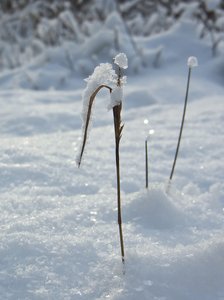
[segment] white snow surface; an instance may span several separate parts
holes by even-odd
[[[76,168],[75,157],[78,150],[81,124],[80,115],[82,103],[83,78],[71,75],[56,63],[25,65],[20,69],[4,72],[0,77],[0,137],[1,141],[0,154],[0,210],[1,214],[0,249],[0,298],[6,300],[72,299],[91,300],[202,300],[224,300],[224,235],[224,184],[223,180],[224,160],[224,115],[223,92],[224,59],[223,53],[212,59],[209,44],[197,39],[192,22],[178,24],[166,33],[159,34],[151,38],[139,38],[138,43],[144,45],[148,50],[162,46],[164,50],[159,67],[148,66],[135,75],[130,75],[124,90],[124,100],[122,114],[124,125],[120,146],[121,188],[126,273],[122,274],[117,218],[113,120],[111,111],[107,112],[105,106],[110,97],[107,91],[98,94],[94,109],[94,124],[89,141],[85,158],[81,169]],[[187,79],[186,59],[192,54],[198,57],[201,65],[192,75],[186,119],[179,155],[172,183],[167,194],[167,183],[173,160],[180,125]],[[144,141],[150,129],[155,133],[148,139],[149,153],[149,189],[145,190],[144,165]],[[60,51],[52,51],[51,59],[58,62]],[[88,65],[88,61],[83,59],[83,66]],[[34,89],[30,89],[30,79]],[[39,90],[34,90],[37,82]]]

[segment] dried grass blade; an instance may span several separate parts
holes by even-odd
[[[87,114],[85,123],[84,128],[83,139],[80,154],[78,162],[78,167],[80,167],[82,158],[84,151],[87,139],[88,128],[89,128],[91,114],[93,103],[98,92],[103,88],[107,88],[111,93],[112,89],[109,86],[105,85],[100,85],[92,94],[90,97]]]

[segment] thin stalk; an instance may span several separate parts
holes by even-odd
[[[89,101],[88,109],[87,113],[86,120],[84,127],[84,129],[82,145],[78,162],[78,167],[80,167],[82,158],[84,151],[87,139],[88,127],[89,127],[90,119],[92,108],[93,103],[97,94],[102,88],[106,88],[110,90],[111,93],[112,89],[109,86],[105,85],[100,85],[92,94]]]
[[[146,188],[148,188],[148,141],[146,138],[145,143],[145,174],[146,184]]]
[[[120,185],[120,166],[119,151],[119,147],[123,125],[121,125],[121,113],[122,105],[120,104],[114,107],[113,108],[114,123],[115,137],[115,149],[116,163],[116,167],[117,187],[117,197],[118,217],[119,233],[120,241],[121,255],[123,265],[125,263],[124,254],[124,243],[123,238],[122,223],[121,204]]]
[[[188,73],[188,77],[187,84],[185,100],[183,112],[181,124],[178,140],[176,151],[173,163],[172,169],[171,171],[169,180],[171,181],[173,176],[177,159],[179,151],[180,144],[181,140],[182,134],[184,123],[186,111],[188,98],[189,87],[191,74],[191,67],[189,67]]]
[[[113,108],[114,123],[115,137],[115,146],[116,166],[117,188],[117,195],[118,217],[119,232],[120,240],[121,254],[123,265],[125,261],[124,258],[124,249],[123,234],[122,227],[121,206],[120,185],[120,166],[119,151],[119,147],[123,125],[121,125],[121,113],[122,105],[120,104],[114,107]],[[92,107],[94,100],[97,94],[102,88],[106,88],[110,90],[111,93],[112,89],[109,86],[105,85],[101,85],[94,91],[90,98],[88,108],[85,125],[84,124],[84,129],[82,145],[79,159],[78,164],[79,168],[80,167],[82,158],[84,151],[87,139],[88,128],[89,126]],[[120,84],[120,79],[119,77],[118,84]]]

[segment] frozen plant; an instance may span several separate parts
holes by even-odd
[[[128,61],[126,56],[124,53],[120,53],[114,58],[114,62],[117,66],[117,71],[116,73],[111,64],[107,63],[101,64],[95,68],[93,74],[86,79],[87,85],[84,91],[82,96],[83,104],[82,116],[83,122],[83,128],[82,141],[80,151],[77,157],[77,163],[78,167],[80,167],[88,135],[89,127],[91,116],[93,103],[97,94],[102,88],[106,88],[110,91],[111,99],[109,106],[110,109],[113,109],[115,140],[116,173],[117,181],[117,195],[118,217],[119,232],[120,240],[121,254],[123,265],[125,261],[124,258],[124,247],[122,226],[121,207],[120,184],[120,168],[119,151],[119,147],[123,126],[121,122],[121,115],[123,95],[123,86],[126,81],[126,77],[122,76],[122,69],[126,69],[128,66]]]
[[[169,182],[171,182],[174,172],[177,158],[178,156],[180,144],[184,123],[186,111],[188,98],[189,88],[190,81],[191,75],[191,71],[193,67],[197,67],[198,65],[198,61],[196,57],[192,56],[190,56],[187,61],[188,69],[188,75],[186,92],[184,106],[182,118],[180,130],[178,139],[177,146],[173,163],[170,175]]]

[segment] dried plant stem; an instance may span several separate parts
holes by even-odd
[[[122,105],[120,104],[114,107],[113,108],[114,123],[115,137],[115,145],[116,165],[117,185],[117,197],[118,215],[118,219],[119,231],[120,241],[121,253],[122,261],[123,265],[125,263],[124,254],[124,245],[123,236],[122,225],[121,206],[120,186],[120,168],[119,151],[119,147],[123,125],[121,125],[121,113]]]
[[[184,123],[186,111],[188,98],[189,87],[191,74],[191,67],[189,67],[188,73],[188,77],[187,84],[185,100],[183,112],[181,124],[178,140],[176,151],[173,163],[172,169],[170,175],[170,179],[169,177],[170,182],[171,182],[174,172],[177,159],[179,151],[180,143],[182,135],[182,134]]]
[[[121,125],[121,114],[122,104],[120,104],[113,107],[114,124],[115,136],[115,146],[116,166],[117,188],[117,195],[118,217],[119,232],[120,240],[121,254],[123,265],[125,261],[124,258],[124,247],[123,236],[122,227],[121,206],[120,185],[120,166],[119,151],[119,147],[123,125]],[[82,158],[84,151],[87,139],[88,128],[89,126],[92,108],[93,103],[96,96],[99,91],[103,88],[107,88],[111,92],[113,91],[112,90],[109,86],[105,85],[100,85],[92,94],[90,98],[87,113],[86,120],[84,125],[84,129],[83,138],[81,149],[78,165],[80,168]]]
[[[148,141],[146,138],[145,143],[145,174],[146,184],[146,188],[148,188]]]
[[[80,155],[78,163],[78,167],[80,167],[82,158],[84,151],[87,139],[88,129],[90,121],[91,112],[93,103],[95,98],[97,94],[102,88],[106,88],[110,90],[111,93],[112,89],[109,86],[105,85],[100,85],[92,94],[89,101],[88,109],[86,119],[84,126],[84,128],[83,139],[81,148]]]

